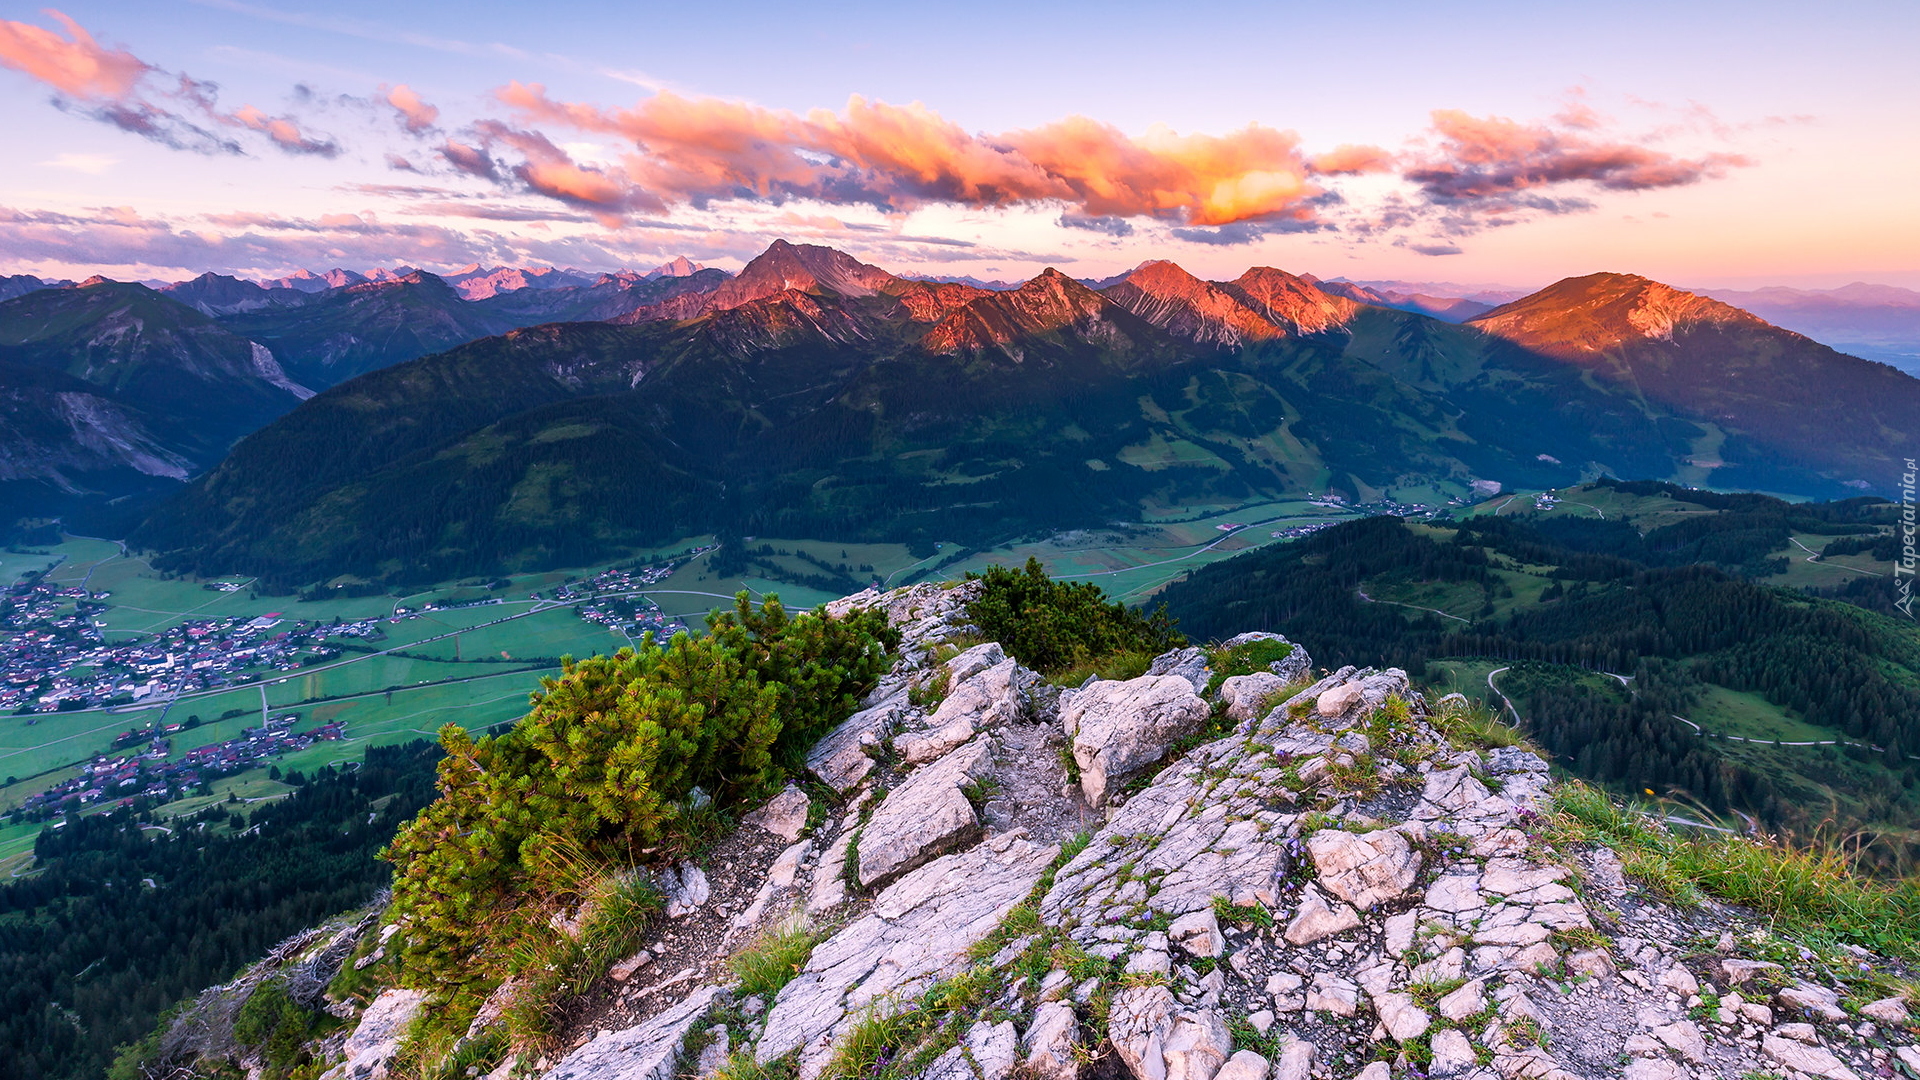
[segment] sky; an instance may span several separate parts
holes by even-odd
[[[776,238],[833,245],[895,272],[1021,280],[1049,265],[1088,279],[1163,257],[1217,280],[1260,264],[1326,277],[1532,287],[1599,270],[1640,273],[1686,287],[1838,286],[1858,279],[1920,288],[1920,63],[1920,4],[1531,3],[945,4],[372,3],[361,0],[72,0],[54,9],[0,1],[0,273],[178,279],[209,270],[262,279],[298,269],[531,265],[644,269],[679,255],[732,270]]]

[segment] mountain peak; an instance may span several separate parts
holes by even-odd
[[[1281,337],[1291,333],[1316,333],[1344,323],[1354,312],[1352,303],[1325,295],[1295,276],[1270,268],[1253,268],[1234,283],[1224,284],[1201,280],[1171,261],[1153,260],[1143,263],[1117,283],[1103,290],[1103,294],[1141,317],[1177,335],[1199,342],[1235,348],[1246,342]]]
[[[935,354],[1009,346],[1018,339],[1051,333],[1072,326],[1096,322],[1110,314],[1118,314],[1114,302],[1050,266],[1018,288],[1007,292],[986,292],[952,312],[922,338],[922,347]],[[1008,353],[1019,360],[1019,349]]]
[[[1770,325],[1757,317],[1736,307],[1635,274],[1604,272],[1566,279],[1470,320],[1469,325],[1537,350],[1561,355],[1599,353],[1636,341],[1671,339],[1676,331],[1704,325]]]
[[[724,310],[791,290],[808,293],[856,297],[872,296],[898,281],[893,275],[831,247],[815,245],[795,245],[784,239],[775,239],[766,250],[749,262],[734,279],[712,292],[708,310]]]
[[[687,277],[704,268],[701,264],[692,261],[681,255],[653,269],[647,276],[680,277]]]
[[[1285,325],[1302,334],[1320,333],[1346,324],[1358,313],[1359,305],[1349,299],[1327,293],[1301,277],[1276,268],[1261,266],[1250,268],[1231,284],[1263,316],[1277,325]]]

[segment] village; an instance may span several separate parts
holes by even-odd
[[[236,738],[191,749],[177,759],[170,760],[170,737],[192,726],[192,722],[128,730],[114,740],[113,749],[140,747],[132,752],[109,756],[104,753],[79,766],[76,775],[24,800],[12,816],[16,820],[42,820],[70,808],[89,806],[108,800],[126,801],[142,797],[158,802],[170,801],[216,778],[267,764],[268,759],[324,741],[338,741],[345,737],[345,724],[336,720],[297,734],[292,730],[300,714],[289,712],[271,716],[262,727],[245,729]]]
[[[379,639],[378,618],[349,623],[283,619],[277,612],[250,618],[231,617],[189,620],[153,635],[108,642],[97,616],[106,610],[110,593],[38,582],[14,584],[0,606],[0,712],[34,714],[119,704],[227,687],[254,680],[262,670],[284,671],[338,656],[340,639]]]
[[[581,619],[611,628],[631,638],[648,632],[661,642],[689,628],[680,618],[664,614],[650,599],[632,594],[667,579],[687,560],[712,549],[714,544],[691,548],[686,556],[656,565],[609,568],[584,581],[569,581],[554,588],[543,596],[539,591],[531,594],[533,599],[577,604]]]

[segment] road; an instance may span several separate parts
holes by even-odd
[[[1656,815],[1663,823],[1680,825],[1733,835],[1736,830],[1686,817],[1670,814]],[[1520,716],[1511,701],[1497,686],[1494,681],[1496,676],[1510,669],[1510,665],[1491,670],[1487,676],[1487,684],[1491,692],[1497,696],[1513,719],[1514,724],[1517,728],[1522,722]],[[1625,683],[1625,678],[1617,675],[1612,677],[1621,679]]]
[[[1258,528],[1293,519],[1300,515],[1286,515],[1243,525],[1224,533],[1214,540],[1186,554],[1167,559],[1112,570],[1086,573],[1053,575],[1056,580],[1081,579],[1120,574],[1183,562],[1205,553],[1246,530]]]
[[[1759,745],[1804,747],[1821,746],[1841,746],[1863,749],[1884,754],[1888,752],[1884,748],[1868,744],[1844,740],[1826,740],[1792,741],[1743,737],[1729,734],[1714,734],[1713,737]],[[1697,733],[1709,735],[1700,725],[1686,718],[1670,713],[1672,718],[1690,727]],[[1909,759],[1920,760],[1920,755],[1907,755]]]
[[[1844,570],[1848,570],[1872,576],[1887,576],[1881,573],[1840,563],[1821,562],[1822,553],[1813,551],[1796,538],[1790,536],[1789,540],[1795,546],[1808,553],[1808,557],[1805,561]]]
[[[1365,602],[1385,604],[1429,612],[1450,619],[1471,625],[1470,620],[1456,616],[1441,610],[1432,608],[1392,601],[1379,600],[1371,597],[1362,589],[1356,588],[1357,595]]]

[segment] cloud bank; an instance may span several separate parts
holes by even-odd
[[[900,105],[853,95],[842,108],[798,112],[659,89],[625,107],[555,98],[542,83],[509,81],[466,116],[450,118],[405,81],[324,99],[294,86],[288,112],[221,105],[218,85],[164,68],[96,37],[66,15],[50,10],[51,27],[0,19],[0,63],[49,88],[56,106],[172,148],[208,154],[248,154],[255,146],[302,158],[354,157],[425,182],[447,182],[486,199],[423,197],[400,213],[544,227],[596,223],[610,230],[677,228],[725,233],[753,214],[797,205],[806,213],[865,207],[895,221],[925,208],[1027,212],[1089,242],[1109,243],[1144,232],[1164,240],[1215,246],[1252,244],[1281,233],[1331,233],[1435,255],[1458,253],[1457,238],[1538,215],[1590,212],[1599,196],[1696,184],[1754,163],[1730,151],[1678,155],[1658,145],[1673,129],[1634,138],[1615,132],[1578,89],[1550,120],[1524,121],[1441,108],[1398,149],[1352,144],[1308,149],[1296,132],[1256,122],[1224,134],[1180,133],[1160,125],[1133,135],[1099,119],[1075,115],[1035,127],[995,133],[969,131],[921,102]],[[163,229],[127,249],[125,262],[194,253],[184,234]],[[352,140],[321,131],[315,113],[330,108],[367,122]],[[78,219],[61,224],[61,250],[73,251]],[[387,232],[441,248],[445,237]],[[36,249],[49,249],[47,235],[25,236]],[[431,262],[427,250],[394,261]]]

